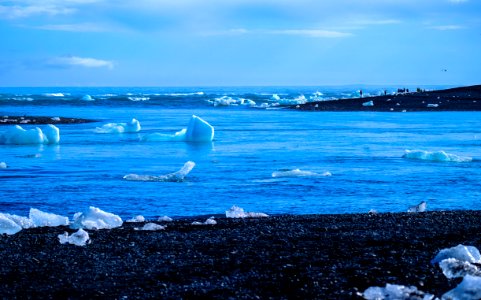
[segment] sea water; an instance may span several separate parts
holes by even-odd
[[[372,209],[381,212],[403,212],[422,201],[426,201],[428,210],[479,209],[481,173],[481,114],[477,112],[305,112],[287,109],[285,105],[336,98],[358,97],[359,91],[353,87],[264,88],[0,88],[0,115],[40,115],[54,117],[74,117],[96,119],[95,123],[57,125],[60,131],[60,142],[55,145],[0,145],[0,162],[6,162],[7,168],[0,169],[0,212],[27,216],[30,208],[72,217],[75,212],[84,211],[92,205],[129,219],[139,214],[151,219],[164,215],[179,216],[221,214],[234,205],[253,211],[275,214],[365,213]],[[142,137],[151,133],[173,134],[187,126],[192,115],[197,115],[215,128],[214,141],[200,143],[167,141],[161,142],[144,141]],[[128,174],[159,176],[176,172],[189,160],[196,165],[181,182],[131,181],[123,179]],[[108,123],[128,123],[135,117],[143,128],[139,132],[109,134],[96,132],[96,128]],[[449,161],[405,158],[406,150],[441,152],[473,160]],[[364,90],[364,95],[384,93],[383,89]],[[292,176],[271,176],[276,172],[286,172]],[[1,125],[0,134],[8,129],[8,125]],[[28,130],[35,125],[21,125]]]

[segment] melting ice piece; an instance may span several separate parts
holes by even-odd
[[[243,218],[250,217],[254,218],[261,217],[268,217],[268,215],[264,213],[256,212],[248,212],[246,213],[243,208],[237,207],[239,206],[234,205],[227,211],[226,212],[226,217],[229,218]]]
[[[94,101],[94,99],[89,95],[88,94],[84,95],[81,99],[81,100],[86,101]]]
[[[7,164],[4,162],[0,162],[0,169],[6,169],[7,168]]]
[[[36,226],[35,225],[31,218],[24,217],[22,216],[7,214],[3,214],[3,215],[11,220],[24,229],[32,228]]]
[[[33,208],[31,208],[29,213],[29,217],[33,223],[35,227],[54,227],[58,226],[67,225],[69,224],[69,220],[68,217],[66,217],[50,213],[43,212],[37,209]]]
[[[418,290],[416,287],[412,286],[408,287],[401,285],[390,284],[386,284],[386,287],[368,287],[363,294],[364,298],[370,300],[384,300],[382,299],[391,300],[401,300],[418,299],[429,300],[434,299],[434,295],[428,294]]]
[[[434,152],[419,150],[405,150],[405,154],[401,157],[408,159],[424,160],[440,162],[470,162],[473,160],[472,157],[465,157],[447,153],[443,151],[438,151]]]
[[[173,219],[167,216],[161,216],[163,217],[159,217],[158,220],[160,222],[172,222],[173,220]]]
[[[215,225],[218,223],[216,222],[214,217],[211,217],[206,220],[206,221],[202,223],[202,222],[195,221],[191,224],[194,225]]]
[[[370,101],[362,103],[362,106],[366,107],[370,107],[374,106],[374,102],[373,101]]]
[[[147,141],[175,141],[198,142],[211,142],[214,137],[214,128],[208,123],[204,120],[199,117],[192,115],[187,129],[183,129],[179,131],[172,135],[167,134],[155,133],[150,134],[143,137],[142,140]]]
[[[109,123],[105,124],[101,127],[97,127],[95,130],[96,133],[132,133],[139,132],[141,129],[140,122],[134,118],[130,122],[126,123]]]
[[[13,144],[17,145],[38,144],[55,144],[59,142],[60,138],[59,129],[53,125],[49,124],[45,129],[45,134],[41,129],[37,127],[33,129],[25,130],[20,125],[16,125],[8,129],[7,131],[0,135],[0,144]]]
[[[146,175],[129,174],[122,177],[126,180],[133,181],[145,181],[168,182],[180,182],[184,180],[185,176],[187,176],[194,167],[195,163],[191,161],[187,161],[184,165],[179,171],[172,173],[160,176]]]
[[[152,223],[148,223],[143,226],[144,227],[139,228],[135,228],[135,230],[153,231],[160,230],[164,230],[165,228],[166,227],[158,224]]]
[[[67,232],[64,232],[64,234],[57,235],[61,244],[70,243],[68,244],[73,244],[79,246],[85,246],[87,242],[88,242],[90,238],[88,233],[81,228],[78,231],[69,236]]]
[[[44,135],[44,143],[49,144],[58,144],[60,140],[60,133],[59,128],[51,124],[48,124],[44,129],[43,131]]]
[[[74,215],[74,221],[71,225],[72,228],[99,229],[110,229],[122,226],[123,222],[121,218],[117,215],[103,211],[98,208],[92,206],[86,211],[81,213],[79,212]]]
[[[467,246],[460,244],[451,248],[443,249],[439,252],[431,262],[433,264],[440,262],[445,259],[452,258],[456,259],[460,261],[464,261],[472,263],[481,263],[481,255],[479,251],[476,247],[472,246]]]
[[[442,296],[442,300],[464,300],[481,299],[481,277],[477,277],[468,275],[463,278],[463,280],[457,287],[446,293]]]
[[[145,222],[145,218],[141,215],[138,215],[133,218],[125,221],[128,222],[133,222],[131,223],[140,222]]]
[[[0,213],[0,234],[3,234],[12,235],[22,230],[22,227],[9,218],[4,214]]]
[[[409,207],[408,212],[411,213],[425,212],[427,207],[427,203],[424,201],[423,201],[417,205]]]
[[[466,261],[462,261],[454,258],[450,258],[440,261],[439,265],[444,275],[449,279],[453,278],[464,277],[467,275],[469,275],[481,277],[481,269],[477,266]]]
[[[325,176],[330,176],[333,175],[329,172],[325,172],[322,174],[317,173],[309,171],[303,171],[299,169],[295,169],[291,170],[284,170],[276,171],[272,173],[272,177],[306,177]]]

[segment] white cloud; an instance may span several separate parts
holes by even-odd
[[[99,25],[100,24],[86,23],[80,23],[76,24],[50,24],[39,26],[33,27],[34,29],[45,30],[56,31],[79,32],[102,32],[113,31],[113,29],[112,29],[107,26]]]
[[[37,15],[48,15],[52,16],[70,14],[74,12],[75,10],[71,8],[64,7],[50,6],[51,5],[43,6],[38,5],[16,6],[10,6],[0,5],[0,18],[10,19],[25,18]]]
[[[75,56],[67,56],[65,57],[57,57],[52,59],[48,61],[48,65],[60,67],[76,66],[90,68],[104,68],[113,69],[115,64],[111,61],[92,58],[88,58]]]
[[[242,28],[238,28],[225,31],[221,31],[211,32],[205,33],[205,35],[238,35],[245,34],[268,35],[284,35],[299,36],[319,38],[340,38],[345,37],[352,36],[352,34],[347,32],[334,31],[330,30],[314,29],[292,29],[270,30],[250,30]]]
[[[449,0],[449,2],[458,4],[461,3],[467,2],[469,0]]]
[[[443,31],[454,30],[458,30],[466,28],[464,26],[456,25],[441,25],[439,26],[430,26],[429,28],[431,29]]]

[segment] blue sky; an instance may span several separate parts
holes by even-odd
[[[481,1],[475,0],[255,0],[117,0],[0,0],[0,86],[204,86],[325,85],[371,84],[376,85],[466,85],[481,83]]]

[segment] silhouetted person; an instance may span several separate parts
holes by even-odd
[[[363,96],[363,91],[361,89],[359,93],[360,93],[360,98],[364,97]]]

